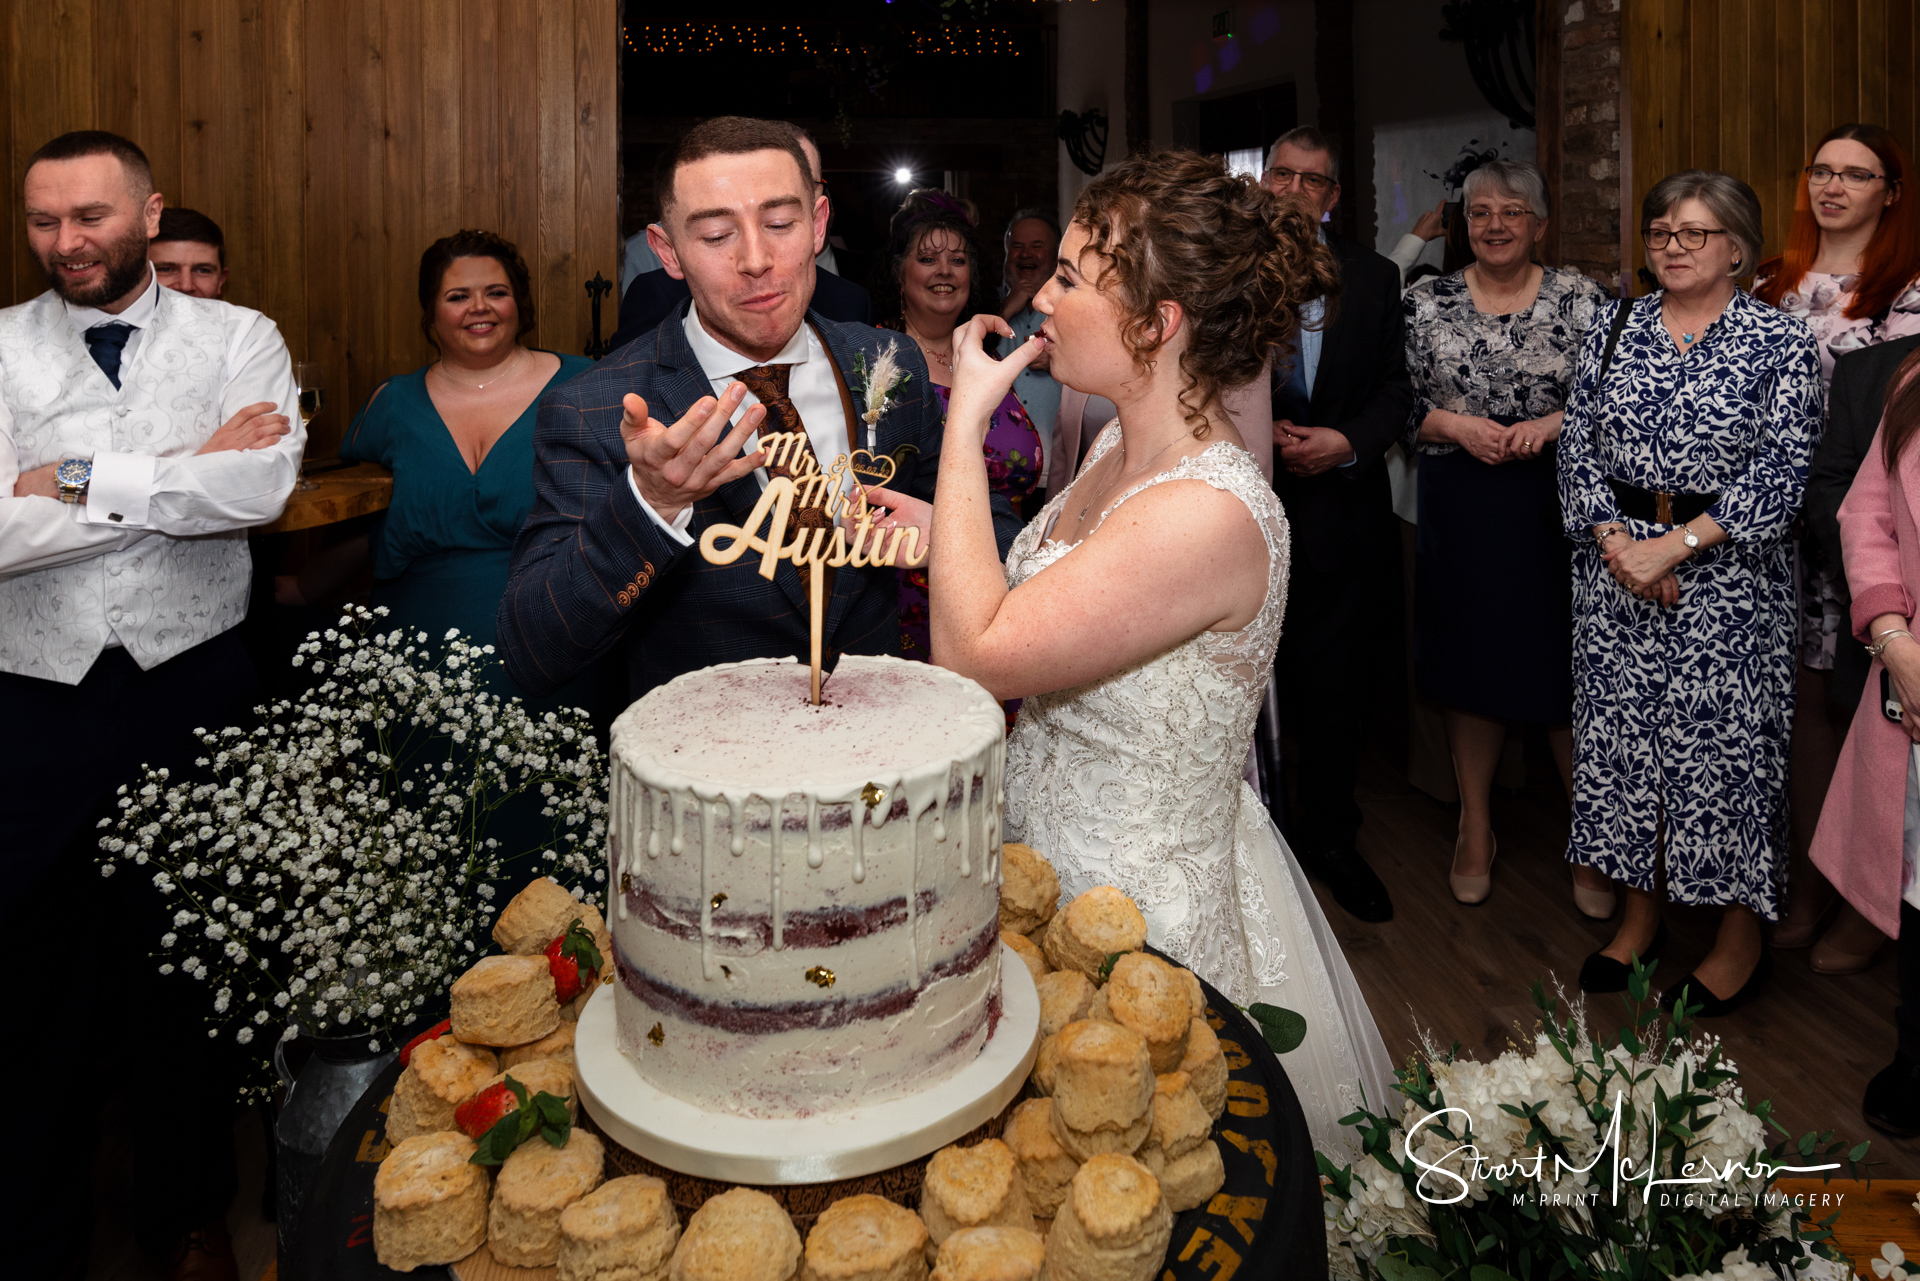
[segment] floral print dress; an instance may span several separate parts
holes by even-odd
[[[1883,342],[1920,333],[1920,279],[1909,283],[1895,298],[1884,316],[1850,317],[1844,314],[1853,302],[1860,278],[1858,274],[1837,275],[1808,271],[1797,287],[1780,298],[1779,309],[1807,324],[1817,341],[1823,394],[1829,391],[1837,357]],[[1799,560],[1799,661],[1818,670],[1832,670],[1837,642],[1850,630],[1845,622],[1846,610],[1832,575],[1816,568],[1805,556],[1804,545]]]
[[[1561,435],[1559,485],[1565,532],[1574,545],[1574,795],[1568,859],[1652,892],[1664,818],[1667,890],[1673,901],[1709,905],[1740,904],[1773,921],[1785,877],[1787,752],[1794,712],[1795,593],[1789,529],[1801,506],[1809,458],[1821,426],[1820,367],[1813,336],[1804,323],[1739,292],[1688,352],[1679,351],[1661,322],[1661,293],[1635,302],[1604,385],[1597,378],[1609,326],[1597,323],[1586,335]],[[1594,525],[1620,521],[1637,540],[1665,534],[1674,526],[1622,519],[1609,477],[1654,491],[1720,495],[1708,510],[1730,539],[1677,565],[1680,599],[1671,609],[1633,596],[1609,576],[1590,533]]]
[[[1008,496],[1017,512],[1023,512],[1045,477],[1041,440],[1024,406],[1011,390],[993,413],[984,444],[990,491]],[[898,599],[901,653],[904,658],[931,662],[927,566],[923,566],[898,570],[900,578]],[[950,387],[933,384],[944,417],[950,398]]]

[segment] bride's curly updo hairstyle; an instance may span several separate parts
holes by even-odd
[[[1083,273],[1116,299],[1122,318],[1122,336],[1142,371],[1149,369],[1162,342],[1158,304],[1171,301],[1181,306],[1189,339],[1179,364],[1185,380],[1178,399],[1196,438],[1204,439],[1212,428],[1204,409],[1224,391],[1258,377],[1270,357],[1292,347],[1302,324],[1302,309],[1315,298],[1333,299],[1340,286],[1336,259],[1320,240],[1313,210],[1273,195],[1252,179],[1228,173],[1222,158],[1183,150],[1164,150],[1130,157],[1089,184],[1077,199],[1072,219],[1090,233],[1087,251],[1101,259],[1101,269]]]

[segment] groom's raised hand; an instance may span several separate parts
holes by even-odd
[[[748,408],[729,432],[727,424],[747,393],[743,384],[733,383],[718,397],[703,397],[680,419],[669,427],[650,417],[644,397],[630,393],[624,397],[620,428],[635,483],[644,500],[662,520],[672,524],[689,505],[765,464],[764,450],[742,456],[741,450],[765,418],[765,408],[757,404]]]

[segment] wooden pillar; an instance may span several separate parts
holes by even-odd
[[[1149,0],[1125,0],[1124,90],[1127,155],[1138,154],[1148,149],[1151,139],[1150,83],[1148,49],[1148,26]]]
[[[1561,132],[1563,112],[1561,93],[1561,5],[1554,0],[1536,0],[1536,84],[1535,101],[1536,165],[1545,180],[1551,217],[1539,253],[1542,263],[1557,267],[1561,265],[1561,169],[1562,161]]]

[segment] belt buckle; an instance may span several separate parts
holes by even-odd
[[[1673,515],[1671,503],[1671,494],[1664,492],[1655,492],[1656,523],[1665,524],[1673,524]]]

